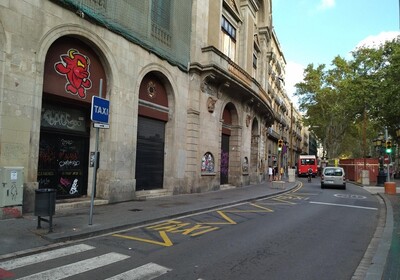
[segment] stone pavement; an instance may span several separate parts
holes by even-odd
[[[400,202],[400,180],[396,179],[390,181],[396,182],[396,194],[386,194],[384,186],[363,186],[363,188],[374,194],[381,196],[384,201],[386,208],[386,214],[384,229],[376,236],[379,240],[378,246],[366,275],[365,279],[370,280],[375,280],[379,279],[390,280],[400,279]]]
[[[399,188],[397,188],[397,195],[386,195],[387,200],[389,200],[392,206],[393,216],[393,228],[390,249],[387,258],[383,276],[382,279],[387,280],[392,279],[400,279],[400,199]],[[399,183],[396,184],[399,186]]]

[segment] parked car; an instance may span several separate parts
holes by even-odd
[[[321,188],[330,187],[332,186],[339,187],[346,189],[346,181],[344,169],[341,167],[325,167],[322,172],[321,177]]]

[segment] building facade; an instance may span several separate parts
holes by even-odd
[[[211,191],[225,186],[238,187],[264,181],[268,165],[284,164],[289,165],[300,149],[300,120],[284,91],[285,60],[272,25],[272,9],[270,1],[209,0],[133,1],[63,0],[29,0],[25,1],[3,1],[0,5],[0,166],[20,166],[24,168],[23,211],[32,211],[34,204],[34,191],[39,188],[53,188],[57,190],[57,198],[64,199],[89,196],[96,185],[96,198],[102,198],[111,203],[135,199],[140,196],[163,195]],[[92,96],[99,96],[110,101],[109,112],[100,112],[109,115],[109,128],[99,129],[98,138],[92,120]],[[277,139],[284,139],[286,144],[282,153],[277,150]],[[99,149],[98,164],[93,162],[97,144]]]

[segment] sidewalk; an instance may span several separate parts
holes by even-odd
[[[0,220],[0,260],[17,256],[25,255],[38,250],[46,250],[56,245],[55,243],[84,238],[112,232],[132,227],[173,218],[180,216],[204,211],[279,194],[290,191],[297,186],[299,182],[291,183],[285,182],[285,189],[272,188],[270,181],[255,185],[203,193],[170,196],[113,204],[94,206],[92,225],[89,225],[90,206],[70,209],[63,208],[57,211],[53,217],[53,233],[48,233],[49,223],[42,222],[42,229],[37,229],[37,217],[27,213],[23,218],[16,219]]]
[[[384,273],[382,279],[388,280],[391,279],[400,279],[400,190],[399,185],[400,187],[400,182],[398,179],[396,183],[397,191],[396,195],[385,195],[386,199],[385,201],[389,201],[389,202],[392,207],[392,214],[393,218],[392,223],[393,224],[392,237],[390,241],[390,248],[385,265]]]
[[[396,184],[396,194],[386,194],[384,186],[363,186],[363,188],[374,194],[381,196],[384,201],[386,208],[386,216],[384,229],[381,232],[379,237],[380,241],[376,252],[373,257],[372,262],[366,274],[365,279],[372,280],[381,279],[385,280],[396,279],[400,279],[400,179],[392,179]]]

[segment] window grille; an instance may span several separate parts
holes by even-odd
[[[53,0],[53,2],[69,9],[75,12],[83,15],[85,19],[98,24],[153,53],[184,71],[188,71],[188,67],[190,60],[190,50],[191,20],[192,1],[183,0],[92,0]]]

